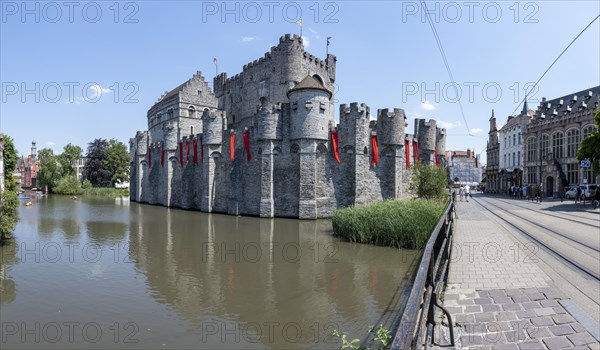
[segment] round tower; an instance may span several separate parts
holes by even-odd
[[[427,121],[423,119],[419,120],[417,139],[418,137],[419,156],[419,160],[423,163],[427,163],[431,164],[435,162],[435,157],[434,152],[436,145],[436,135],[437,137],[436,120],[431,120]]]
[[[443,156],[445,155],[446,147],[446,130],[443,128],[437,128],[436,143],[436,151],[438,156]]]
[[[307,76],[286,94],[290,100],[291,128],[291,139],[308,139],[329,140],[329,126],[334,122],[332,105],[330,101],[332,93],[324,87],[320,81],[311,76]]]
[[[203,143],[209,145],[217,145],[222,144],[223,131],[224,127],[224,112],[220,111],[213,111],[206,109],[203,114],[202,118],[203,122]]]
[[[379,143],[380,142],[385,145],[404,145],[405,135],[405,110],[396,107],[392,112],[387,109],[379,109],[377,113],[377,122]]]
[[[173,121],[170,121],[163,124],[162,130],[165,144],[165,150],[170,150],[172,151],[178,149],[178,137],[177,122]]]
[[[282,139],[280,123],[281,109],[269,102],[265,98],[261,98],[261,104],[257,113],[256,116],[257,129],[256,134],[257,139],[262,140],[277,140]]]
[[[286,83],[299,82],[303,77],[301,66],[302,66],[302,60],[304,49],[302,38],[297,35],[285,34],[287,35],[281,37],[279,44],[276,49],[278,50],[278,64],[281,68],[280,81],[282,83]]]

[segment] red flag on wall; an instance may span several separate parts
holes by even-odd
[[[340,163],[340,159],[338,143],[338,135],[337,131],[333,130],[331,131],[332,141],[332,146],[335,160],[339,163]]]
[[[374,166],[378,165],[379,160],[378,147],[376,135],[372,135],[371,138],[372,154],[372,158],[371,165]]]
[[[198,165],[197,147],[197,141],[195,138],[193,141],[193,161],[195,166]]]
[[[234,160],[235,152],[235,133],[231,133],[230,136],[230,160],[232,161]]]
[[[162,143],[161,148],[161,167],[164,167],[164,143]]]
[[[188,139],[186,142],[186,163],[185,161],[186,165],[187,165],[189,161],[190,145],[190,143]]]
[[[415,160],[415,164],[417,163],[419,159],[418,152],[418,143],[417,141],[413,141],[413,152]]]
[[[408,140],[405,140],[405,149],[406,163],[406,167],[407,169],[410,168],[410,145]]]
[[[179,143],[179,156],[180,166],[183,166],[183,144],[181,140]]]
[[[203,162],[204,155],[203,140],[203,136],[201,136],[200,139],[201,156],[201,161]]]
[[[437,150],[434,146],[434,150],[435,164],[437,166],[439,166],[439,162],[437,152]]]
[[[148,148],[147,156],[148,160],[148,166],[150,169],[151,165],[151,149],[149,146]]]
[[[246,130],[243,134],[243,138],[245,150],[246,152],[248,162],[249,161],[251,160],[250,146],[249,143],[249,132],[247,131]]]

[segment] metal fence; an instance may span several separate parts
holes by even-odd
[[[439,295],[447,281],[447,274],[454,230],[455,210],[454,198],[451,198],[448,206],[433,231],[424,250],[411,290],[392,344],[391,349],[396,350],[416,349],[427,348],[432,345],[435,322],[435,308],[439,308],[447,317],[450,331],[451,346],[454,346],[454,335],[451,316],[439,303]]]

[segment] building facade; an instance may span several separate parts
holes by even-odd
[[[489,120],[490,124],[490,128],[488,134],[488,139],[486,151],[487,162],[486,167],[486,181],[485,188],[486,193],[499,193],[500,184],[499,173],[499,146],[498,133],[496,121],[494,114],[494,110],[492,110],[492,114]]]
[[[528,124],[535,114],[534,110],[529,110],[525,100],[523,108],[520,114],[515,116],[509,116],[505,125],[498,131],[499,147],[499,188],[498,193],[508,194],[512,186],[517,186],[522,187],[523,183],[524,151],[524,135],[527,129]]]
[[[263,57],[245,65],[241,73],[229,78],[225,72],[214,77],[214,91],[210,89],[200,72],[172,91],[165,93],[147,113],[148,131],[139,131],[130,141],[131,173],[130,194],[134,201],[213,212],[270,217],[318,218],[331,216],[335,208],[369,203],[375,200],[406,197],[410,178],[408,169],[417,160],[431,164],[442,161],[445,150],[445,130],[437,128],[434,120],[416,119],[414,136],[405,132],[406,113],[401,108],[377,110],[376,117],[367,105],[360,103],[343,104],[339,106],[339,125],[334,120],[334,85],[336,77],[336,56],[329,54],[322,60],[305,52],[302,37],[286,35]]]
[[[456,185],[463,185],[467,184],[471,186],[477,186],[481,184],[483,172],[481,166],[480,168],[479,156],[474,154],[469,148],[467,151],[447,151],[446,156],[448,164],[448,171],[451,181]]]
[[[16,170],[20,175],[21,179],[20,183],[22,188],[30,189],[36,187],[36,182],[37,174],[40,169],[40,165],[39,161],[37,157],[37,153],[36,142],[32,141],[31,154],[26,157],[22,157],[17,161]]]
[[[536,118],[529,123],[525,137],[525,179],[527,184],[540,186],[542,196],[551,197],[563,196],[566,186],[570,186],[585,183],[598,183],[598,178],[593,175],[591,168],[582,168],[576,156],[581,140],[595,130],[594,115],[598,107],[600,86],[591,88],[550,100],[543,98],[536,112]]]

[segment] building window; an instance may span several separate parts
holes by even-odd
[[[521,132],[518,133],[518,137],[519,145],[523,144],[522,143]]]
[[[570,185],[575,185],[579,183],[579,177],[578,179],[579,171],[579,164],[567,164],[567,178]]]
[[[504,141],[504,148],[507,148],[507,139],[505,136]]]
[[[527,157],[528,161],[536,161],[537,159],[536,151],[537,151],[536,147],[536,143],[537,141],[535,137],[530,137],[527,142],[527,153],[528,151]]]
[[[189,106],[188,109],[188,115],[191,119],[192,118],[195,116],[195,107],[193,106]]]
[[[563,137],[563,133],[561,132],[557,132],[552,135],[552,145],[553,155],[554,159],[558,159],[563,158],[563,141],[564,143]]]
[[[519,150],[518,154],[518,158],[517,156],[518,162],[518,167],[521,167],[521,153]]]
[[[545,134],[543,134],[541,140],[541,156],[543,160],[547,159],[547,157],[549,146],[549,135]]]
[[[537,170],[535,166],[531,166],[533,167],[527,167],[527,183],[531,185],[532,184],[537,184]]]
[[[506,153],[503,157],[503,168],[506,168],[507,167],[506,158]]]
[[[566,156],[569,157],[575,157],[576,155],[579,144],[579,131],[580,130],[572,129],[567,132],[567,152]]]
[[[517,135],[513,134],[513,139],[512,144],[513,146],[516,145],[516,136]]]
[[[513,151],[512,156],[512,167],[515,167],[516,161],[516,155]]]
[[[583,138],[586,138],[591,133],[596,130],[594,126],[585,126],[587,127],[583,128],[583,133],[582,131]]]
[[[192,126],[190,126],[190,135],[194,135],[194,127]]]

